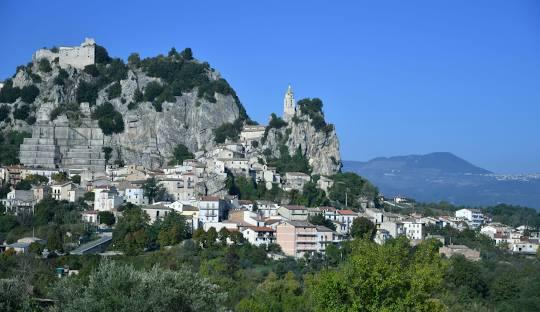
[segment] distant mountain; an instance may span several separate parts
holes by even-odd
[[[508,175],[495,174],[487,170],[474,165],[449,152],[439,152],[423,155],[414,155],[376,158],[367,162],[353,161],[343,161],[343,171],[355,172],[367,178],[378,187],[385,196],[391,196],[398,195],[411,197],[419,201],[437,202],[442,200],[461,205],[491,205],[503,203],[532,207],[540,210],[540,174]]]

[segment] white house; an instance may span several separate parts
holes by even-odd
[[[274,243],[276,238],[274,229],[269,227],[264,227],[250,226],[242,230],[242,234],[247,241],[252,244],[256,246],[267,245]]]
[[[482,212],[480,210],[476,209],[460,209],[455,212],[455,216],[459,218],[463,218],[467,220],[469,227],[475,229],[482,225],[484,222],[484,216]]]
[[[226,218],[226,205],[225,201],[217,197],[211,196],[202,196],[198,202],[199,214],[199,219],[202,224],[209,222],[218,222]]]
[[[126,202],[131,203],[135,205],[147,205],[148,203],[148,198],[144,196],[144,190],[141,188],[126,188],[124,194],[124,198]]]
[[[117,192],[116,188],[112,187],[110,188],[96,188],[92,191],[95,193],[94,206],[94,210],[101,211],[110,211],[119,207],[123,203],[123,199]]]
[[[425,236],[425,225],[422,221],[414,219],[405,219],[400,222],[404,225],[403,226],[404,230],[407,237],[412,240],[423,240]]]

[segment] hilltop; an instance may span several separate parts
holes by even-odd
[[[95,121],[103,133],[103,145],[106,155],[93,150],[95,160],[105,159],[110,163],[140,164],[150,168],[163,167],[171,157],[176,146],[184,145],[193,153],[208,151],[220,143],[237,141],[243,128],[257,123],[251,120],[235,91],[225,79],[209,63],[195,59],[190,48],[178,51],[173,47],[167,54],[141,59],[137,53],[131,53],[126,64],[122,59],[111,57],[105,48],[99,45],[92,39],[86,39],[80,46],[43,49],[37,50],[29,64],[18,66],[13,77],[5,81],[0,92],[0,127],[7,141],[9,132],[28,133],[22,136],[28,137],[39,124],[65,124],[83,134],[92,133]],[[337,172],[341,165],[338,139],[333,127],[325,122],[322,110],[322,102],[299,101],[298,113],[294,120],[281,123],[282,119],[274,115],[266,128],[264,142],[257,142],[258,156],[263,159],[277,159],[285,152],[293,154],[299,149],[301,154],[308,159],[313,173],[331,175]],[[18,136],[14,146],[21,143]]]

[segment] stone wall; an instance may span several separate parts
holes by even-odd
[[[95,64],[95,41],[87,37],[84,42],[79,47],[60,47],[56,53],[48,49],[41,49],[35,52],[33,56],[33,62],[36,63],[41,59],[45,58],[52,62],[58,57],[60,67],[65,68],[69,66],[81,69],[88,65]]]

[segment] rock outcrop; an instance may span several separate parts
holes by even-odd
[[[138,164],[153,168],[165,165],[171,156],[175,145],[180,144],[187,146],[192,152],[210,150],[214,145],[214,130],[226,123],[238,125],[238,121],[244,122],[250,119],[232,89],[208,63],[201,63],[191,58],[191,50],[186,54],[171,51],[168,57],[160,56],[145,60],[138,60],[127,65],[118,59],[114,60],[105,55],[106,62],[89,65],[82,69],[52,61],[49,66],[38,60],[18,68],[15,75],[4,87],[22,91],[30,86],[36,86],[40,92],[31,103],[24,102],[22,96],[3,101],[0,106],[7,105],[10,109],[7,117],[0,121],[2,131],[15,130],[32,133],[37,114],[42,106],[52,107],[51,121],[66,114],[70,124],[76,126],[91,117],[96,108],[109,101],[122,116],[125,130],[110,134],[104,133],[103,145],[112,149],[110,161]],[[317,129],[312,125],[310,116],[299,111],[294,119],[289,121],[286,127],[279,129],[271,129],[261,149],[270,149],[273,156],[279,156],[279,146],[285,144],[292,153],[300,146],[316,174],[330,175],[338,171],[341,165],[338,140],[335,131]],[[159,96],[147,99],[147,86],[157,83],[164,88]],[[173,72],[168,76],[171,65],[179,71],[182,66],[190,68],[180,74]],[[83,102],[90,102],[90,111],[82,112],[80,108]],[[26,115],[14,112],[22,107],[27,111]],[[115,93],[111,91],[115,86],[120,90]],[[0,102],[4,99],[11,97],[0,97]],[[160,69],[164,74],[156,73]]]
[[[312,125],[310,116],[298,111],[295,118],[288,122],[287,126],[277,129],[273,128],[269,130],[267,138],[263,146],[263,150],[271,151],[271,157],[278,158],[280,155],[280,145],[286,145],[290,154],[294,153],[300,146],[302,154],[307,158],[312,169],[312,174],[328,175],[332,175],[338,172],[341,167],[341,160],[339,148],[339,141],[335,130],[328,131],[318,130]]]

